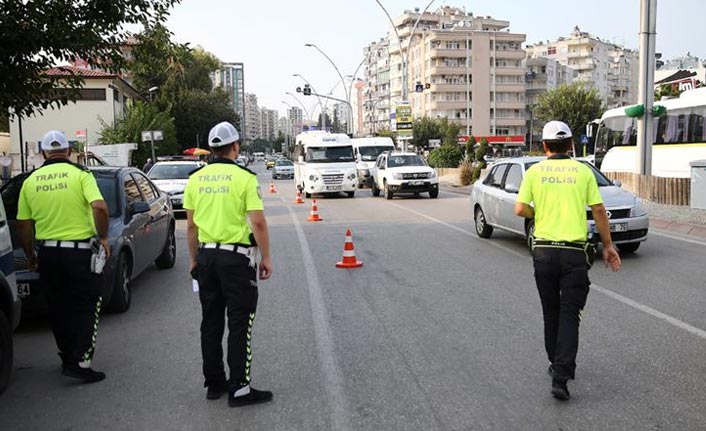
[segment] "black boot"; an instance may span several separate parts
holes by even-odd
[[[552,386],[551,393],[553,397],[559,400],[565,401],[570,399],[570,394],[567,387],[567,380],[558,379],[554,378],[552,381]]]
[[[236,407],[267,402],[272,400],[273,396],[272,392],[268,391],[262,391],[251,388],[249,386],[245,386],[237,390],[233,390],[229,391],[229,397],[228,402],[230,407]]]
[[[104,380],[106,376],[104,372],[95,371],[90,368],[82,368],[77,365],[70,366],[62,366],[62,375],[82,380],[87,383],[93,383],[98,382]]]

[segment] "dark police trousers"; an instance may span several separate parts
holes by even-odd
[[[545,247],[536,247],[533,252],[535,278],[543,309],[545,347],[549,360],[553,365],[555,377],[561,380],[566,380],[575,376],[576,360],[578,346],[580,314],[585,305],[590,284],[586,259],[586,255],[583,250],[553,248]]]
[[[65,367],[77,367],[81,362],[84,367],[89,367],[94,354],[102,299],[101,292],[103,277],[90,271],[91,249],[73,249],[53,247],[41,247],[38,254],[39,262],[40,285],[45,293],[48,302],[53,332],[62,362]]]
[[[251,339],[258,298],[257,275],[255,267],[250,267],[250,260],[245,256],[232,251],[201,248],[197,258],[197,274],[199,286],[199,296],[202,307],[201,340],[205,386],[228,384],[231,389],[237,389],[250,383],[250,370],[252,359]],[[228,322],[228,351],[227,360],[230,371],[230,380],[226,381],[223,359],[223,349],[222,344],[225,326],[225,315]]]

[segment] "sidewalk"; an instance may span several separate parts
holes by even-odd
[[[659,204],[642,200],[650,217],[650,228],[669,232],[677,235],[690,237],[706,240],[706,210],[699,209],[695,209],[688,207]],[[470,196],[473,185],[465,186],[461,186],[457,178],[451,175],[440,177],[440,189],[447,192],[456,193]]]

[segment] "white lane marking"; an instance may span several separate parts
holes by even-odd
[[[706,331],[700,329],[680,320],[619,294],[615,292],[592,283],[591,288],[595,290],[620,302],[639,311],[643,312],[699,337],[706,340]],[[406,208],[398,204],[391,204],[399,208],[440,224],[467,235],[475,238],[473,233],[424,214],[417,211]],[[494,242],[489,241],[484,243],[503,250],[513,255],[526,260],[528,256]]]
[[[703,246],[706,246],[706,241],[700,241],[673,235],[657,231],[653,228],[654,229],[651,229],[648,235],[652,234],[663,237],[672,239]]]
[[[616,293],[615,292],[592,283],[591,286],[591,290],[596,290],[626,305],[648,314],[673,325],[701,338],[706,340],[706,331],[702,330],[680,320],[656,310],[650,307]]]
[[[299,239],[307,281],[314,328],[318,350],[318,357],[322,367],[323,386],[327,396],[327,401],[330,407],[332,427],[333,430],[349,430],[347,402],[343,393],[342,377],[335,358],[331,329],[328,321],[321,287],[315,267],[314,260],[310,250],[309,245],[301,225],[291,206],[286,205],[291,217]]]

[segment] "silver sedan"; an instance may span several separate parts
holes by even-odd
[[[518,191],[526,170],[531,166],[545,159],[545,157],[523,157],[502,160],[492,165],[485,176],[474,184],[471,196],[471,202],[476,231],[480,237],[489,238],[495,228],[520,235],[527,238],[534,233],[534,221],[515,216],[514,207]],[[609,179],[588,162],[584,162],[594,173],[609,216],[611,233],[614,242],[622,253],[630,253],[636,251],[642,242],[647,239],[649,224],[649,217],[639,198],[632,193],[621,188],[619,182],[614,182]],[[587,232],[595,232],[595,226],[590,208],[587,207]]]

